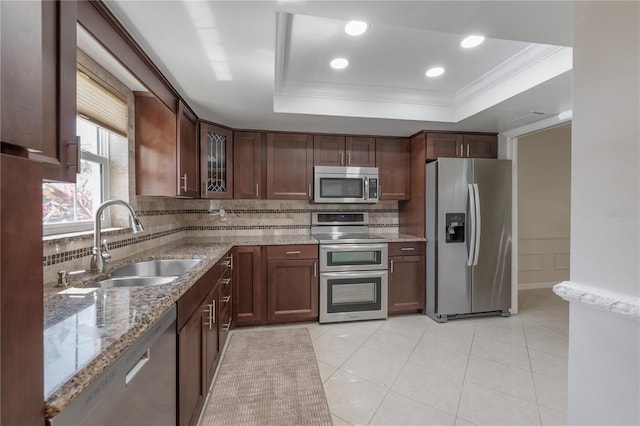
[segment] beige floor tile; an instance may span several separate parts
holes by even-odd
[[[324,387],[330,411],[334,415],[354,425],[365,425],[369,423],[387,393],[387,390],[379,386],[342,371],[336,371],[332,377],[324,383]]]
[[[352,424],[334,415],[331,415],[334,426],[352,426]]]
[[[416,314],[414,315],[409,315],[391,316],[378,330],[385,331],[409,338],[418,340],[423,336],[425,332],[433,322],[427,315]]]
[[[480,426],[498,426],[502,425],[507,426],[528,426],[539,425],[540,421],[537,404],[533,402],[514,397],[470,382],[465,382],[463,388],[458,417]]]
[[[471,382],[520,398],[536,402],[536,396],[532,376],[530,371],[525,370],[477,357],[472,355],[469,359],[465,382]]]
[[[482,322],[478,322],[475,329],[475,335],[489,338],[514,345],[525,347],[526,343],[522,319],[517,316],[505,318],[485,318]]]
[[[532,372],[545,375],[559,379],[568,380],[568,357],[564,355],[560,355],[543,352],[532,349],[529,349],[529,359],[530,357]]]
[[[317,361],[318,366],[321,379],[323,383],[332,375],[334,374],[337,369],[337,368],[321,361]]]
[[[419,340],[418,338],[411,338],[403,336],[387,331],[381,330],[377,330],[364,344],[363,346],[398,359],[407,360],[413,351]]]
[[[462,389],[463,380],[450,375],[439,373],[428,368],[416,365],[411,363],[407,363],[393,385],[391,390],[393,391],[440,410],[452,415],[456,415]]]
[[[459,417],[455,419],[455,426],[476,426],[475,424],[463,419]]]
[[[317,360],[324,362],[335,367],[339,367],[358,349],[358,345],[352,343],[348,341],[332,336],[326,334],[313,341],[313,345]]]
[[[530,370],[530,366],[527,348],[525,347],[513,345],[492,339],[479,336],[476,336],[473,341],[471,355],[487,359],[511,366],[527,370]]]
[[[540,321],[539,324],[543,326],[561,334],[565,336],[569,336],[569,323],[568,319],[554,320],[544,321]]]
[[[382,326],[383,321],[361,321],[357,322],[350,322],[330,324],[324,324],[319,327],[325,330],[325,335],[336,337],[357,345],[359,346],[365,342],[376,330]]]
[[[541,418],[541,422],[543,426],[567,426],[567,413],[549,408],[548,407],[540,406],[539,409]]]
[[[545,406],[560,411],[567,412],[568,388],[567,380],[554,378],[544,375],[534,373],[533,377],[538,403],[541,406]]]
[[[546,331],[536,332],[526,332],[527,345],[529,349],[533,349],[545,352],[568,356],[568,337],[547,329]]]
[[[370,425],[454,425],[455,417],[440,411],[394,392],[389,392],[371,422]]]
[[[431,347],[424,347],[420,349],[416,348],[409,359],[408,362],[422,366],[434,371],[453,376],[462,379],[464,378],[466,372],[469,355],[466,353],[459,354],[455,353],[442,353]]]
[[[403,368],[405,361],[396,357],[392,357],[365,347],[360,347],[340,368],[341,370],[365,380],[369,381],[385,388],[390,388]]]

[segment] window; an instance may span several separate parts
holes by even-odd
[[[88,230],[93,228],[93,213],[102,202],[109,197],[109,168],[108,147],[110,139],[123,138],[82,118],[77,117],[77,133],[81,139],[81,162],[76,184],[53,182],[43,183],[43,214],[44,234],[50,234]],[[103,226],[110,226],[109,217],[103,217]]]
[[[126,137],[128,109],[126,100],[110,85],[90,76],[86,72],[79,69],[77,73],[77,117],[76,122],[77,134],[80,138],[80,165],[75,184],[56,182],[43,182],[43,231],[45,235],[89,230],[93,228],[93,214],[101,203],[107,199],[111,198],[109,189],[109,152],[116,147],[127,149],[128,141]],[[103,227],[111,226],[109,215],[106,211],[102,218]]]

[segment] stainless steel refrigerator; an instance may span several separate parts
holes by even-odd
[[[511,304],[511,215],[512,207],[511,160],[442,158],[426,164],[426,185],[427,293],[426,306],[427,315],[438,322],[446,322],[449,318],[490,314],[508,315]]]

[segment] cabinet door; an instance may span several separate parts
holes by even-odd
[[[389,285],[388,289],[389,295],[388,310],[389,314],[412,312],[420,312],[424,310],[425,304],[425,259],[424,255],[419,255],[415,256],[397,256],[389,257]]]
[[[379,188],[381,200],[408,200],[410,197],[410,141],[406,138],[378,138],[376,141],[376,163],[379,170]]]
[[[464,150],[463,154],[465,157],[478,158],[497,158],[497,136],[493,135],[473,134],[464,134],[462,137],[462,142],[464,146]]]
[[[426,140],[426,160],[434,160],[440,157],[461,157],[460,152],[462,140],[462,136],[458,134],[449,134],[445,133],[441,134],[435,133],[428,133]]]
[[[202,189],[201,190],[201,198],[229,199],[233,198],[233,134],[231,130],[208,123],[200,122],[200,152]]]
[[[313,161],[313,140],[310,134],[302,134],[268,133],[267,138],[267,199],[297,199],[308,200],[312,199]]]
[[[202,313],[204,317],[203,322],[203,331],[205,338],[205,375],[206,379],[205,388],[205,392],[208,390],[213,378],[219,358],[219,313],[220,299],[219,301],[220,286],[216,285],[207,296],[201,306]]]
[[[313,135],[314,157],[314,165],[329,166],[345,166],[345,137],[337,135]]]
[[[277,260],[268,262],[268,319],[272,322],[281,322],[313,320],[318,318],[318,278],[317,259],[308,259],[304,260]]]
[[[266,321],[266,286],[263,285],[262,273],[261,248],[256,246],[240,246],[233,249],[233,279],[232,310],[233,320],[238,326],[255,324]]]
[[[44,2],[36,1],[0,1],[0,15],[1,19],[0,30],[0,103],[2,107],[0,111],[0,141],[15,146],[42,150],[43,106],[43,60],[50,61],[52,52],[44,52],[47,56],[43,58],[43,48],[48,49],[43,43],[50,34],[43,34],[43,24],[50,25],[43,21]]]
[[[372,137],[347,137],[345,149],[346,153],[346,166],[365,167],[376,167],[376,139]]]
[[[264,198],[262,155],[262,134],[257,132],[234,132],[233,136],[234,154],[234,189],[233,193],[235,199],[259,199]]]
[[[136,194],[154,196],[176,196],[177,192],[176,135],[176,115],[156,97],[148,92],[137,92],[135,98],[135,138]]]
[[[196,424],[202,407],[206,393],[205,380],[206,382],[205,365],[206,349],[205,345],[206,339],[203,323],[205,319],[203,309],[198,309],[178,332],[178,425],[183,426]]]
[[[197,117],[180,101],[178,107],[177,136],[178,172],[177,193],[181,196],[194,198],[198,198],[199,180],[198,171],[199,165],[197,131]]]

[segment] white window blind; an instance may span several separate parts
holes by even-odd
[[[82,117],[93,122],[98,125],[123,136],[127,137],[127,125],[128,111],[126,101],[81,71],[77,71],[77,114]]]

